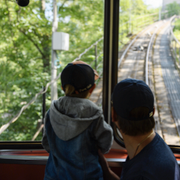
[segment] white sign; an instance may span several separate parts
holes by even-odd
[[[69,34],[61,32],[54,32],[53,35],[53,50],[65,50],[65,51],[69,50]]]

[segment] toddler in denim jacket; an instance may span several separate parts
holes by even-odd
[[[99,162],[98,149],[105,153],[109,151],[113,141],[112,129],[104,120],[102,109],[88,99],[95,88],[95,80],[99,77],[96,71],[95,71],[87,64],[82,61],[77,61],[68,64],[61,73],[61,78],[62,88],[65,92],[65,96],[53,101],[50,108],[46,114],[44,133],[42,141],[43,146],[49,153],[49,157],[46,166],[45,175],[44,180],[103,180],[103,173]]]

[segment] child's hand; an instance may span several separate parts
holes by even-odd
[[[120,179],[110,168],[108,163],[102,153],[100,149],[98,149],[99,159],[103,172],[103,176],[104,180],[120,180]]]
[[[103,171],[104,172],[109,171],[110,168],[108,163],[105,158],[100,149],[98,149],[99,159],[99,161],[102,167]]]

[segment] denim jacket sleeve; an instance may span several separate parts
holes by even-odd
[[[49,110],[46,114],[45,119],[43,131],[42,145],[47,152],[49,153],[50,151],[50,149],[47,137],[46,132],[46,127],[45,129],[46,123],[46,122],[50,120],[49,117]]]
[[[104,116],[102,115],[101,114],[100,118],[99,118],[94,131],[94,135],[97,142],[98,149],[99,148],[100,148],[103,154],[108,153],[112,145],[113,141],[113,131],[110,125],[105,122],[104,120]]]

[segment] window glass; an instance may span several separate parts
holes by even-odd
[[[51,103],[51,93],[50,86],[47,90],[45,100],[45,108],[43,109],[43,95],[35,96],[45,88],[47,83],[51,81],[52,28],[56,28],[56,32],[63,32],[69,34],[69,50],[65,51],[61,50],[54,51],[54,61],[53,65],[56,70],[57,76],[66,64],[73,61],[78,57],[82,60],[92,65],[92,67],[96,69],[101,76],[102,72],[103,42],[104,0],[93,0],[89,1],[81,0],[65,1],[61,0],[57,0],[57,14],[54,16],[57,17],[57,23],[53,23],[53,0],[44,1],[31,0],[29,6],[21,8],[15,3],[10,1],[2,0],[0,3],[0,12],[1,20],[0,24],[1,30],[0,38],[1,42],[0,55],[0,133],[0,141],[17,141],[42,140],[42,127],[44,111],[47,111]],[[58,77],[57,84],[58,97],[65,95],[62,92],[59,78]],[[33,101],[34,101],[31,105],[27,105]]]
[[[178,69],[170,69],[174,63],[173,59],[168,59],[169,54],[173,53],[176,58],[176,64],[179,64],[179,51],[180,45],[177,41],[179,38],[179,32],[180,28],[178,19],[173,20],[172,27],[176,38],[174,38],[172,34],[170,40],[168,35],[168,31],[172,16],[179,14],[178,5],[176,2],[171,3],[168,1],[159,2],[135,0],[120,0],[120,12],[119,35],[119,62],[118,82],[126,78],[136,78],[145,81],[153,91],[155,99],[155,112],[154,116],[156,124],[155,125],[155,130],[165,141],[168,145],[180,145],[179,131],[179,115],[178,111],[179,107],[179,89],[178,91],[179,83]],[[149,43],[155,31],[157,32],[152,40],[152,47],[149,54],[148,61],[148,82],[146,82],[144,63],[147,56],[147,51]],[[123,145],[121,134],[115,126],[114,128],[115,134],[115,138],[119,144]],[[171,43],[172,52],[170,50],[169,45],[169,39]],[[152,51],[154,53],[150,55]],[[129,45],[129,50],[127,50]]]

